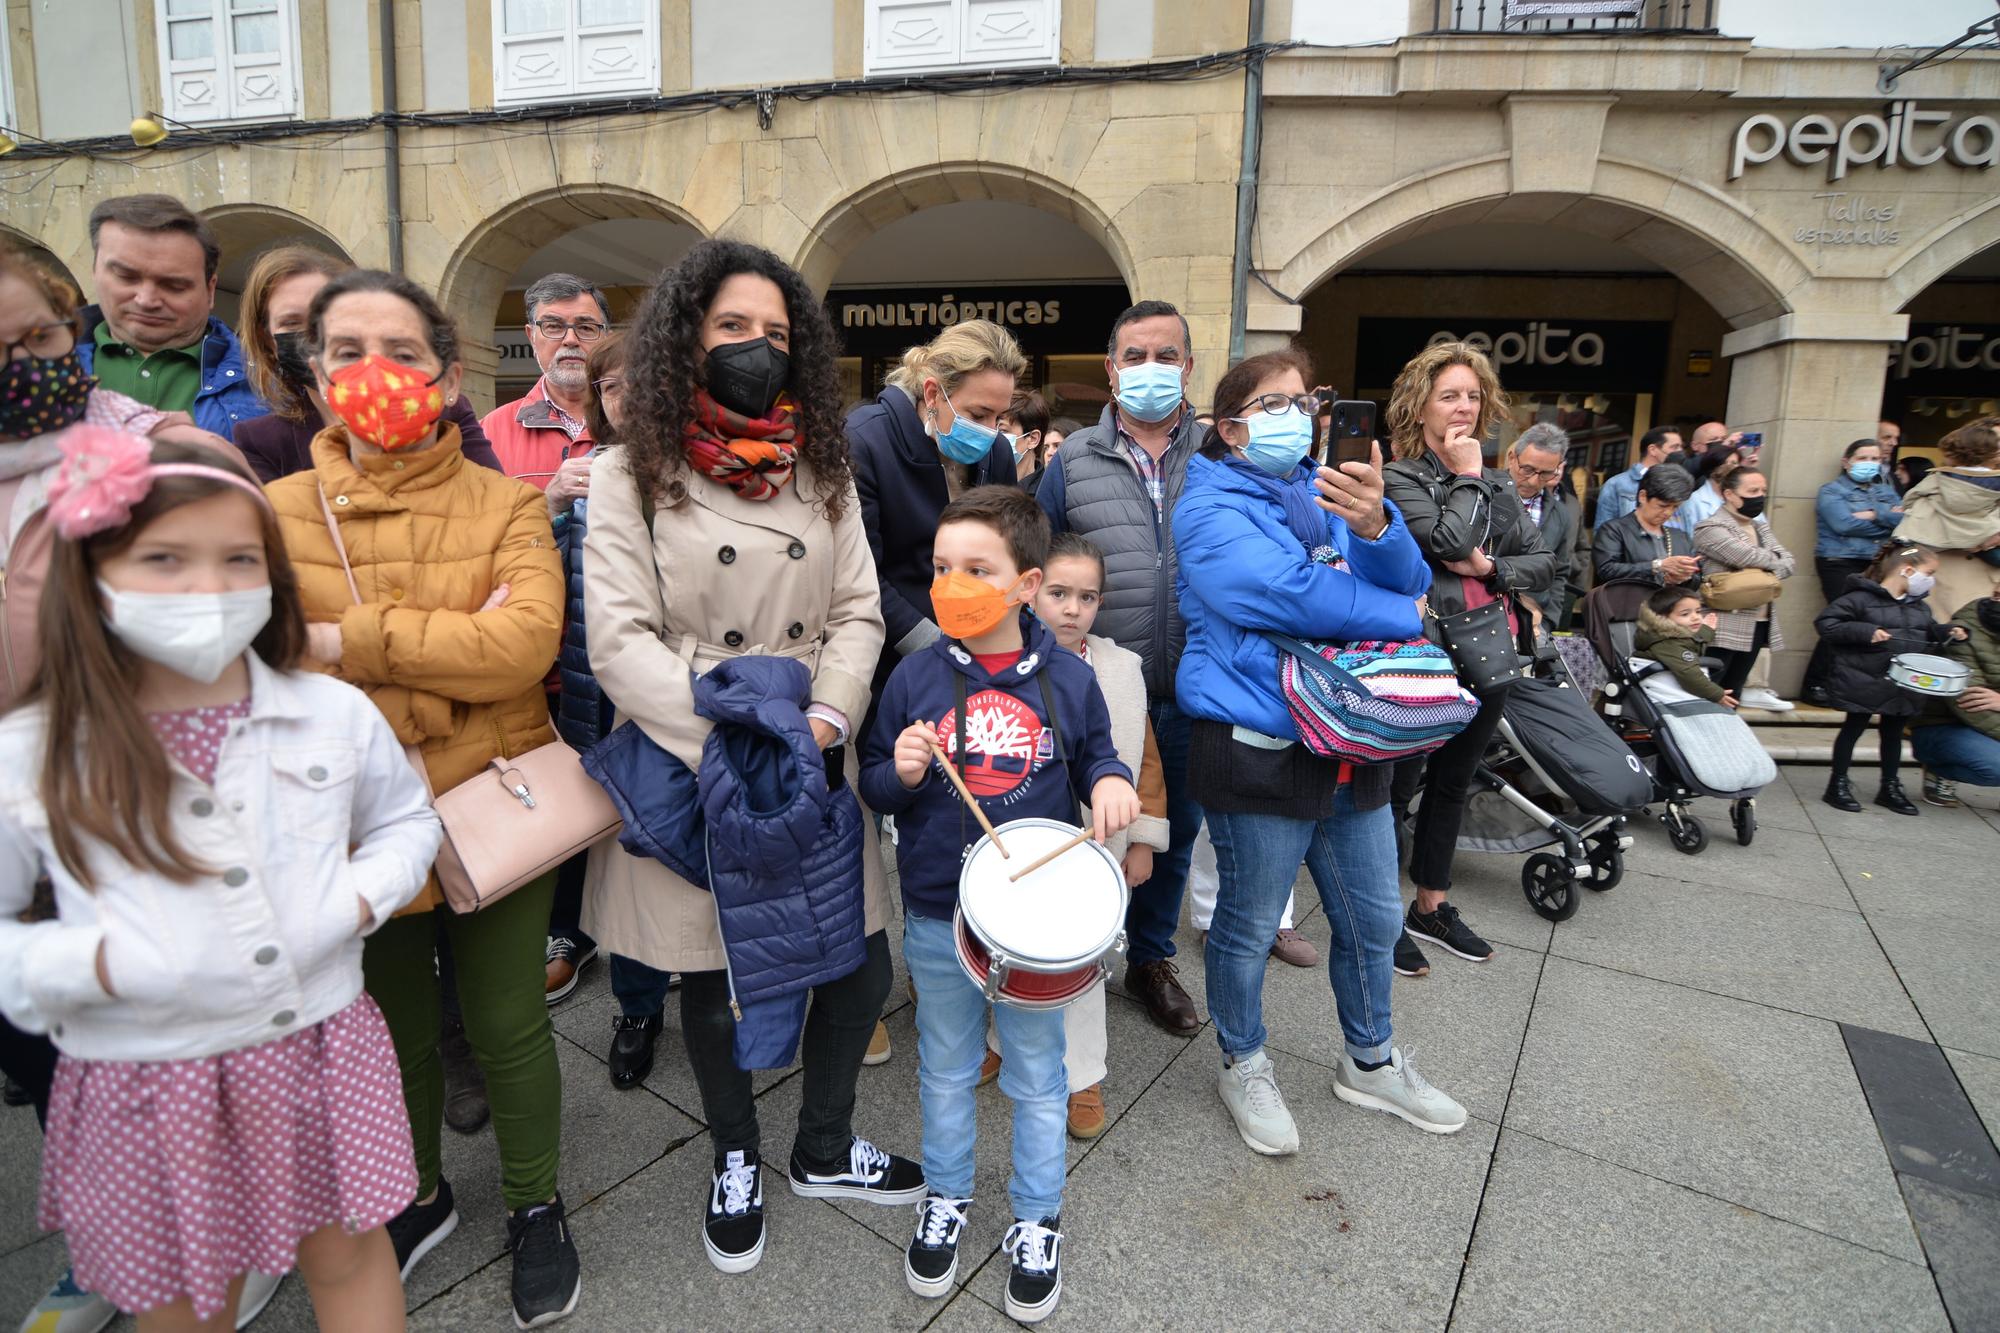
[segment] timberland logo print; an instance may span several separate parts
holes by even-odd
[[[988,689],[974,694],[967,700],[965,733],[967,753],[962,763],[956,753],[957,710],[949,711],[934,727],[939,744],[953,759],[971,792],[981,799],[998,799],[1003,806],[1023,798],[1033,776],[1053,758],[1053,738],[1030,707],[1010,694]]]

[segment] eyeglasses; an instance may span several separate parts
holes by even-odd
[[[619,393],[622,389],[622,379],[609,377],[594,381],[592,386],[601,397],[606,395]]]
[[[1295,397],[1274,393],[1248,400],[1239,410],[1239,416],[1246,416],[1255,411],[1273,414],[1282,414],[1294,407],[1306,416],[1315,417],[1332,401],[1315,394],[1306,394]]]
[[[16,359],[17,354],[25,351],[28,356],[45,360],[66,356],[75,349],[75,325],[68,320],[29,327],[23,332],[20,338],[7,345],[8,359]]]
[[[572,321],[566,321],[553,317],[544,317],[534,321],[533,327],[543,338],[553,341],[560,341],[568,334],[573,332],[578,341],[586,344],[598,341],[609,329],[608,324],[585,318]]]
[[[1543,469],[1535,468],[1522,461],[1517,460],[1515,465],[1525,477],[1530,479],[1555,480],[1561,477],[1563,473],[1560,467],[1553,469]]]

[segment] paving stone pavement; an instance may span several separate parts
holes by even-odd
[[[1466,1103],[1473,1119],[1460,1135],[1438,1139],[1332,1098],[1340,1040],[1324,972],[1271,965],[1265,998],[1271,1049],[1304,1142],[1296,1157],[1263,1159],[1244,1150],[1214,1092],[1218,1052],[1207,1026],[1190,1041],[1161,1034],[1113,981],[1107,1132],[1093,1144],[1070,1143],[1063,1302],[1048,1327],[1106,1329],[1284,1326],[1974,1329],[2000,1318],[2000,1208],[1990,1136],[2000,1134],[2000,929],[1991,910],[2000,855],[2000,790],[1964,788],[1965,809],[1839,814],[1818,802],[1825,769],[1787,768],[1761,799],[1757,842],[1737,847],[1720,802],[1700,803],[1713,843],[1697,858],[1674,852],[1657,825],[1635,820],[1624,882],[1556,926],[1532,914],[1519,889],[1520,857],[1461,856],[1454,902],[1499,950],[1484,966],[1432,952],[1433,975],[1395,983],[1396,1032],[1431,1079]],[[809,1200],[767,1188],[770,1243],[757,1271],[727,1278],[709,1267],[696,1232],[711,1150],[674,1020],[644,1088],[619,1093],[603,1073],[612,1006],[602,963],[554,1015],[565,1083],[562,1184],[585,1268],[575,1330],[876,1328],[972,1333],[1001,1329],[1008,1113],[997,1087],[981,1089],[976,1197],[958,1291],[936,1303],[909,1294],[900,1271],[912,1212]],[[497,1154],[488,1132],[445,1142],[463,1223],[409,1282],[412,1329],[509,1328]],[[0,1112],[0,1311],[24,1311],[64,1267],[63,1243],[33,1225],[40,1140],[29,1110]],[[856,1128],[886,1148],[918,1151],[914,1018],[897,961],[890,1064],[863,1071]],[[796,1069],[756,1080],[769,1151],[782,1163],[801,1093]],[[1862,1038],[1886,1065],[1908,1054],[1927,1087],[1871,1087],[1848,1052]],[[1955,1108],[1953,1160],[1931,1160],[1906,1118],[1933,1104]],[[313,1328],[302,1282],[289,1279],[257,1328],[263,1333]],[[1182,929],[1180,973],[1206,1014],[1199,937]],[[1879,1119],[1893,1099],[1908,1162],[1892,1164]],[[1325,920],[1302,882],[1300,930],[1325,949]]]

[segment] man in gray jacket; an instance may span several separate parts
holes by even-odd
[[[1552,423],[1538,423],[1525,430],[1507,450],[1503,466],[1512,477],[1526,513],[1541,533],[1542,541],[1554,558],[1554,575],[1550,588],[1530,595],[1541,610],[1550,630],[1564,628],[1572,592],[1572,581],[1580,523],[1577,503],[1560,494],[1560,483],[1570,444],[1567,433]]]
[[[1193,359],[1187,322],[1170,303],[1144,300],[1120,314],[1111,332],[1106,367],[1115,398],[1096,425],[1066,437],[1036,494],[1056,533],[1075,532],[1093,541],[1103,552],[1106,570],[1104,599],[1094,630],[1142,657],[1152,724],[1168,790],[1169,848],[1156,860],[1152,878],[1133,888],[1127,918],[1128,942],[1126,988],[1145,1003],[1156,1024],[1178,1035],[1192,1034],[1201,1024],[1193,1003],[1176,978],[1174,942],[1193,844],[1201,828],[1202,811],[1185,790],[1191,719],[1175,706],[1175,678],[1185,638],[1176,596],[1171,514],[1203,433],[1185,396]]]

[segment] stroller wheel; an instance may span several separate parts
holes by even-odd
[[[1537,853],[1529,858],[1522,870],[1523,891],[1532,909],[1539,915],[1553,922],[1560,922],[1574,915],[1580,903],[1569,864],[1564,858],[1548,853]]]
[[[1618,829],[1611,829],[1593,836],[1587,844],[1591,875],[1584,883],[1595,892],[1608,892],[1621,882],[1624,869]]]
[[[1676,850],[1689,855],[1696,855],[1705,849],[1708,839],[1706,829],[1698,818],[1681,813],[1677,818],[1669,818],[1667,826],[1671,841]]]
[[[1748,846],[1754,839],[1757,827],[1755,811],[1754,798],[1742,798],[1731,804],[1731,818],[1739,845]]]

